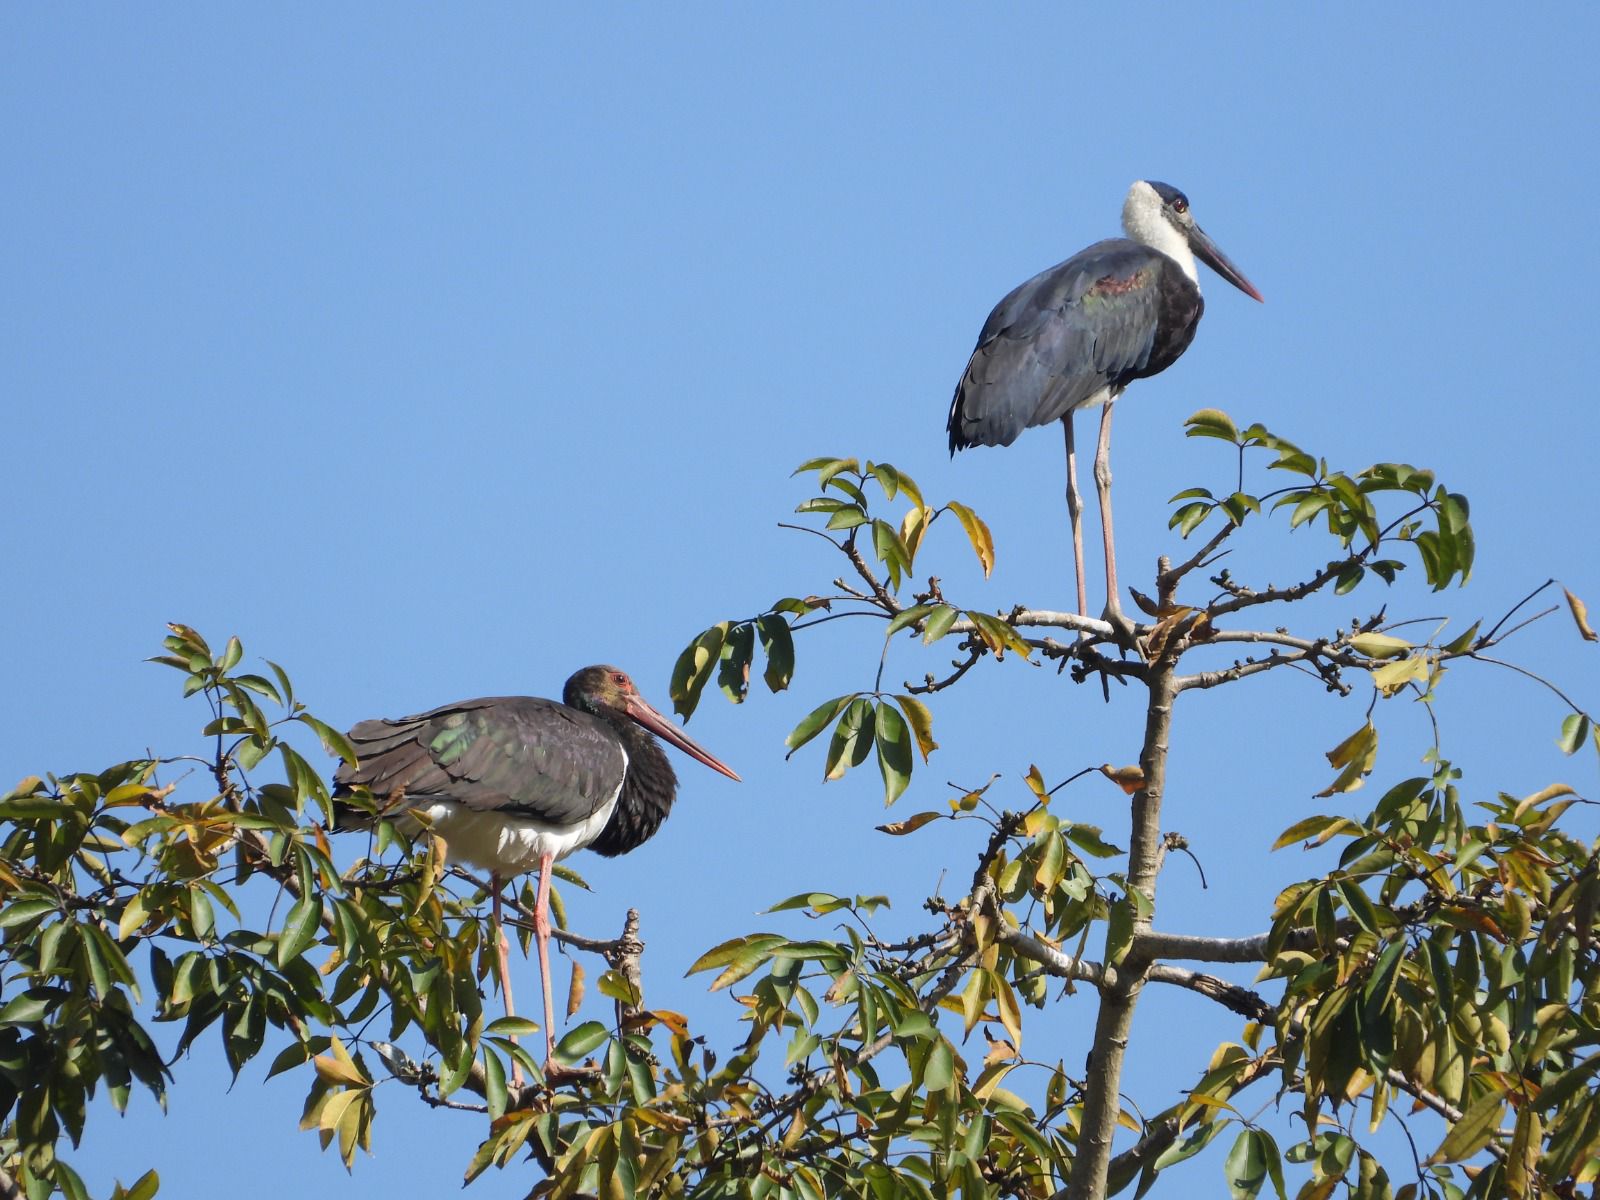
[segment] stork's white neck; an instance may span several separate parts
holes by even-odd
[[[1187,276],[1199,287],[1195,261],[1187,240],[1164,215],[1161,197],[1147,182],[1141,180],[1135,182],[1129,190],[1122,213],[1123,229],[1129,238],[1159,251],[1177,262]]]

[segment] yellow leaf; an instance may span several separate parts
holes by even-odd
[[[1347,641],[1351,647],[1360,653],[1376,659],[1392,658],[1407,653],[1413,648],[1412,644],[1401,639],[1379,633],[1362,633],[1352,637]]]
[[[576,1014],[581,1006],[585,990],[585,973],[580,963],[574,958],[571,963],[571,971],[566,1015],[569,1019]]]
[[[988,1048],[984,1060],[985,1067],[1015,1059],[1018,1055],[1015,1047],[1008,1041],[1004,1039],[993,1039],[986,1031],[984,1035]]]
[[[1107,778],[1118,785],[1126,794],[1133,795],[1145,787],[1145,778],[1142,769],[1137,765],[1113,767],[1108,763],[1099,767],[1100,772]]]
[[[1429,661],[1425,655],[1415,655],[1391,661],[1372,671],[1372,682],[1387,698],[1414,680],[1425,683],[1429,673]]]
[[[1003,975],[996,973],[991,977],[999,1019],[1009,1035],[1013,1045],[1020,1046],[1022,1039],[1022,1027],[1019,1006],[1012,988]]]
[[[878,831],[894,836],[902,836],[913,832],[932,821],[938,819],[943,819],[943,814],[932,811],[926,811],[917,814],[903,821],[893,822],[875,827]]]
[[[964,1023],[964,1033],[969,1034],[981,1018],[987,999],[990,981],[993,977],[990,972],[980,967],[971,969],[967,984],[961,995],[960,1000]]]
[[[931,514],[931,510],[924,506],[915,506],[908,510],[903,519],[900,530],[901,539],[907,550],[909,559],[914,561]]]
[[[973,1097],[980,1101],[987,1101],[994,1092],[1002,1079],[1013,1069],[1020,1064],[1016,1062],[988,1062],[980,1074],[972,1089]],[[991,1045],[1003,1045],[1003,1043],[991,1043]]]
[[[897,694],[893,698],[904,714],[922,758],[926,763],[929,755],[939,745],[932,739],[932,714],[925,704],[910,695]]]
[[[353,1088],[365,1087],[367,1083],[353,1064],[347,1065],[339,1062],[330,1056],[314,1056],[314,1065],[317,1075],[326,1082]]]
[[[978,557],[985,577],[989,577],[994,565],[994,547],[992,535],[986,524],[970,508],[952,500],[947,506],[948,510],[954,513],[962,525]]]
[[[1025,778],[1029,787],[1042,803],[1048,803],[1049,796],[1043,780],[1042,774],[1036,764],[1030,766]]]
[[[1562,588],[1573,618],[1583,639],[1592,642],[1600,640],[1600,635],[1591,627],[1587,618],[1587,609],[1583,602],[1568,589]]]
[[[1378,739],[1377,731],[1370,720],[1326,755],[1331,766],[1341,771],[1330,786],[1315,795],[1320,798],[1354,790],[1362,785],[1364,775],[1370,772],[1375,762]]]
[[[1513,820],[1519,820],[1528,809],[1535,807],[1559,796],[1575,794],[1574,789],[1569,785],[1562,783],[1557,783],[1548,786],[1540,791],[1526,797],[1519,802],[1513,813]]]

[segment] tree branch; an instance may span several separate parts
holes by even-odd
[[[1148,961],[1128,955],[1114,979],[1102,983],[1100,1005],[1085,1083],[1083,1111],[1072,1178],[1068,1190],[1069,1200],[1098,1200],[1105,1195],[1112,1143],[1120,1110],[1120,1078],[1135,1006],[1149,969]],[[1129,904],[1134,904],[1133,927],[1135,937],[1148,930],[1161,851],[1160,812],[1164,789],[1172,706],[1176,694],[1172,660],[1165,657],[1152,664],[1141,763],[1146,786],[1133,797],[1128,872]]]
[[[1256,992],[1218,977],[1187,969],[1157,964],[1149,967],[1146,973],[1146,980],[1185,988],[1213,1000],[1234,1012],[1251,1020],[1270,1021],[1275,1011],[1274,1006]],[[1125,975],[1116,968],[1070,956],[1030,935],[1007,928],[997,933],[996,938],[1020,956],[1037,963],[1050,975],[1090,983],[1099,988],[1115,989],[1122,984]]]

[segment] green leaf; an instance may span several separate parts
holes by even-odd
[[[1254,1130],[1246,1129],[1241,1131],[1224,1163],[1224,1172],[1232,1200],[1252,1200],[1258,1194],[1267,1176],[1267,1164],[1265,1150]]]
[[[874,706],[864,698],[857,698],[850,703],[839,720],[830,743],[824,766],[825,782],[840,778],[851,768],[860,765],[872,750],[874,739]]]
[[[988,527],[974,511],[959,502],[951,501],[946,506],[960,521],[979,560],[985,577],[991,574],[994,564],[994,547],[992,535]]]
[[[1325,509],[1332,503],[1333,497],[1327,491],[1313,491],[1306,494],[1298,501],[1289,521],[1291,529],[1296,528]]]
[[[319,927],[321,906],[314,894],[306,893],[291,908],[279,937],[276,953],[277,964],[281,968],[296,959],[309,946]]]
[[[742,703],[748,692],[749,684],[749,669],[754,650],[754,626],[749,622],[742,622],[733,626],[725,638],[719,654],[718,686],[732,703]]]
[[[1239,434],[1234,422],[1226,413],[1216,409],[1203,409],[1190,416],[1185,422],[1187,437],[1212,437],[1239,445]]]
[[[890,636],[911,625],[923,618],[933,611],[935,606],[931,604],[919,604],[901,610],[892,617],[885,630],[885,637]]]
[[[540,1027],[537,1023],[528,1018],[513,1016],[503,1016],[488,1024],[484,1030],[485,1036],[502,1036],[506,1037],[527,1036],[537,1033]]]
[[[91,1196],[80,1175],[62,1159],[56,1159],[53,1165],[52,1172],[55,1184],[59,1188],[64,1200],[91,1200]],[[49,1188],[47,1183],[43,1193],[49,1195]]]
[[[791,477],[803,473],[846,464],[849,460],[833,456],[818,456],[804,461],[793,470]]]
[[[724,621],[705,630],[690,643],[679,656],[675,664],[669,688],[675,712],[686,718],[692,714],[715,665],[719,661],[723,642],[731,623]]]
[[[1362,581],[1367,570],[1361,563],[1350,563],[1339,571],[1335,578],[1335,595],[1343,596],[1354,590]]]
[[[960,615],[960,611],[952,606],[942,604],[935,607],[930,614],[924,627],[923,640],[924,644],[930,644],[946,635]]]
[[[1170,1146],[1155,1161],[1155,1169],[1159,1171],[1186,1160],[1198,1153],[1226,1127],[1226,1122],[1211,1121],[1194,1123]]]
[[[36,897],[17,901],[0,909],[0,930],[23,924],[45,915],[59,910],[58,902],[52,899]]]
[[[1169,521],[1169,528],[1177,528],[1181,537],[1186,539],[1209,515],[1216,505],[1201,500],[1184,505],[1174,512]]]
[[[491,1122],[499,1118],[505,1111],[507,1100],[507,1088],[505,1068],[500,1056],[488,1045],[480,1045],[485,1070],[485,1099]]]
[[[842,530],[851,529],[866,524],[870,519],[864,511],[856,505],[851,504],[843,506],[828,519],[825,528],[831,530]]]
[[[886,522],[880,519],[872,521],[874,549],[876,556],[888,569],[890,589],[895,591],[899,588],[902,577],[910,572],[910,553],[897,531]]]
[[[1502,1090],[1492,1088],[1467,1107],[1460,1120],[1455,1123],[1429,1161],[1434,1163],[1462,1161],[1472,1157],[1488,1144],[1498,1125],[1507,1100]]]
[[[1476,621],[1466,631],[1448,643],[1443,648],[1443,652],[1449,654],[1458,654],[1464,652],[1473,642],[1477,634],[1482,621]]]
[[[786,689],[793,677],[795,658],[792,634],[789,623],[778,613],[767,613],[757,618],[756,624],[762,650],[768,661],[762,678],[770,691],[775,693]]]
[[[794,752],[814,738],[836,718],[856,697],[856,692],[825,701],[816,708],[787,735],[785,742],[789,752],[785,758],[791,757]]]
[[[357,762],[357,755],[351,743],[344,734],[311,715],[307,713],[299,713],[295,719],[305,724],[316,732],[324,748],[329,754],[351,763]]]
[[[62,989],[53,988],[31,988],[12,997],[0,1010],[0,1026],[33,1024],[45,1016],[66,994]]]
[[[1564,754],[1571,756],[1587,741],[1590,727],[1589,716],[1581,713],[1574,713],[1567,716],[1563,722],[1557,744]]]
[[[1061,833],[1072,843],[1091,856],[1097,858],[1111,858],[1123,853],[1121,848],[1104,840],[1101,829],[1085,824],[1068,824],[1061,827]]]
[[[195,936],[202,942],[208,942],[215,929],[215,913],[210,899],[205,890],[192,884],[189,890],[189,901],[190,917]]]
[[[952,1048],[947,1040],[941,1037],[935,1040],[930,1048],[923,1072],[923,1084],[928,1092],[938,1092],[947,1089],[954,1080],[954,1056]]]
[[[1132,905],[1125,894],[1117,898],[1110,907],[1106,940],[1106,963],[1113,966],[1119,964],[1131,945],[1133,932],[1133,918]]]
[[[1309,840],[1315,845],[1321,845],[1339,833],[1361,834],[1366,831],[1362,825],[1344,816],[1314,815],[1294,823],[1280,834],[1270,848],[1274,851],[1294,843]]]
[[[884,701],[877,706],[874,728],[878,761],[885,788],[885,805],[890,805],[903,793],[908,785],[913,768],[913,760],[910,732],[899,711]]]
[[[807,892],[793,895],[762,911],[767,914],[798,909],[811,909],[819,913],[824,913],[833,911],[840,907],[848,907],[849,901],[831,893],[817,892]]]
[[[726,968],[710,985],[710,990],[715,991],[746,977],[771,957],[775,949],[788,944],[789,938],[779,934],[757,933],[729,940],[706,952],[687,970],[686,975],[718,967]]]
[[[558,1060],[568,1064],[574,1063],[606,1042],[611,1035],[607,1027],[598,1021],[591,1020],[580,1025],[568,1032],[556,1045],[555,1056]]]

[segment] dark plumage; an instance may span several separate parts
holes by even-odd
[[[994,306],[953,397],[947,428],[951,452],[975,445],[1010,445],[1025,428],[1052,423],[1087,403],[1104,389],[1117,394],[1134,380],[1157,374],[1176,361],[1192,342],[1204,305],[1198,286],[1165,254],[1125,238],[1102,240],[1020,285]]]
[[[562,703],[531,697],[488,697],[449,704],[414,716],[360,722],[348,734],[359,761],[343,763],[335,773],[335,796],[344,800],[363,788],[376,799],[380,813],[406,820],[409,813],[420,812],[445,843],[450,857],[489,869],[498,928],[501,877],[537,868],[540,873],[535,922],[545,993],[547,1050],[553,1053],[553,1016],[548,977],[548,893],[552,863],[585,846],[609,857],[629,852],[653,836],[672,809],[678,783],[671,763],[651,733],[659,734],[705,765],[735,780],[739,777],[643,700],[626,674],[611,666],[592,666],[575,673],[565,684]],[[499,961],[502,990],[511,1009],[503,934]]]
[[[1099,241],[1010,291],[991,311],[952,398],[946,423],[951,453],[973,445],[1009,446],[1025,428],[1063,421],[1068,465],[1068,501],[1080,613],[1086,606],[1072,413],[1079,408],[1104,403],[1096,467],[1106,558],[1109,618],[1120,621],[1110,507],[1109,441],[1112,404],[1132,381],[1162,372],[1186,352],[1205,308],[1196,277],[1196,255],[1243,292],[1260,301],[1260,295],[1195,222],[1183,192],[1159,181],[1135,181],[1122,208],[1125,237]]]

